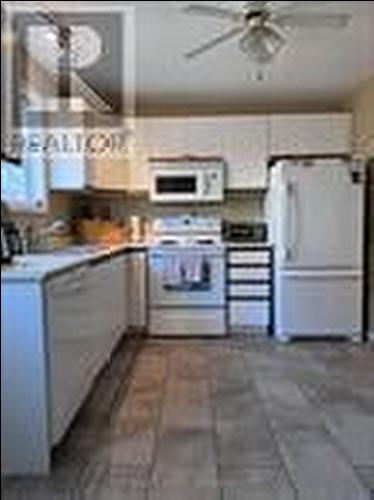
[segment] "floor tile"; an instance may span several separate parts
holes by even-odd
[[[159,487],[176,485],[181,486],[210,487],[216,487],[218,479],[217,468],[213,438],[212,434],[204,430],[192,428],[167,430],[161,434],[157,452],[156,460],[151,481],[157,490]]]
[[[290,481],[282,467],[274,468],[254,468],[231,471],[221,478],[223,494],[223,500],[296,500],[296,493],[292,486]]]
[[[148,500],[221,500],[221,493],[218,487],[210,487],[178,486],[165,486],[160,488],[151,488],[148,493]]]
[[[164,340],[148,339],[141,347],[119,348],[102,374],[64,442],[54,451],[53,470],[48,480],[16,479],[2,481],[2,498],[8,500],[256,500],[374,500],[374,427],[374,349],[370,346],[324,343],[295,343],[284,346],[263,338],[242,336],[223,339]]]

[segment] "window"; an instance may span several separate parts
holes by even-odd
[[[11,210],[16,211],[39,213],[44,213],[47,209],[47,186],[46,163],[42,155],[31,155],[28,158],[26,154],[23,163],[18,163],[1,159],[1,200],[7,203]]]
[[[7,203],[12,211],[17,211],[39,213],[43,213],[47,211],[48,189],[47,162],[47,156],[42,152],[33,153],[26,148],[22,155],[22,161],[18,162],[8,160],[2,153],[1,168],[1,200]],[[24,128],[22,132],[27,142],[28,133],[34,132],[34,128]],[[24,118],[24,122],[27,127],[27,115],[25,112]],[[43,133],[44,129],[40,129],[38,133]]]
[[[1,160],[1,200],[12,206],[23,206],[28,198],[27,182],[27,178],[24,166],[8,161]]]

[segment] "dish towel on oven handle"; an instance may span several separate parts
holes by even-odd
[[[165,255],[163,258],[163,283],[164,287],[169,289],[174,288],[181,287],[183,284],[183,277],[180,256],[173,254],[171,255]]]
[[[198,285],[203,283],[204,279],[204,258],[198,255],[185,255],[182,260],[182,265],[184,281],[187,285]]]
[[[207,264],[205,258],[199,255],[195,255],[181,254],[177,255],[176,254],[164,256],[163,269],[163,284],[166,289],[175,290],[183,290],[195,288],[204,285],[207,278]]]

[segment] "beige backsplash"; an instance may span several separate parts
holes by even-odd
[[[240,192],[226,194],[225,202],[221,204],[209,205],[202,204],[198,205],[153,205],[148,199],[146,193],[138,193],[134,195],[126,195],[122,193],[90,193],[89,195],[61,193],[53,193],[50,198],[48,213],[41,215],[19,214],[11,214],[11,218],[21,229],[32,228],[32,248],[40,247],[40,236],[51,223],[57,220],[62,220],[68,222],[88,217],[100,218],[106,220],[110,219],[121,224],[127,224],[132,215],[138,215],[149,221],[156,217],[188,214],[204,216],[219,216],[223,219],[237,222],[248,221],[263,221],[265,217],[264,210],[265,194],[261,192]]]
[[[237,221],[263,221],[265,216],[264,211],[264,206],[265,196],[263,192],[245,192],[241,193],[228,193],[223,204],[206,205],[202,204],[194,205],[189,204],[167,205],[155,205],[150,202],[145,194],[141,194],[134,196],[114,195],[100,195],[77,199],[74,203],[74,216],[77,217],[83,216],[90,212],[93,217],[109,218],[126,223],[132,215],[138,215],[143,217],[147,220],[151,220],[156,217],[186,214],[201,215],[214,215],[219,216],[226,220]]]

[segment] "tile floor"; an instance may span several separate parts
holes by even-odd
[[[147,341],[138,351],[134,345],[125,344],[102,375],[67,439],[55,453],[53,473],[49,479],[9,479],[2,482],[2,500],[303,500],[374,500],[374,347],[345,344],[294,344],[283,346],[261,339],[234,338],[225,340]]]

